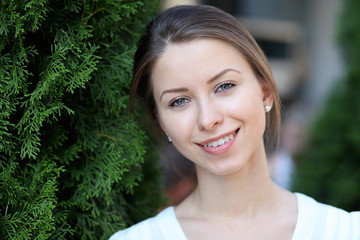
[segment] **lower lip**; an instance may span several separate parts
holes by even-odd
[[[214,155],[218,155],[226,153],[231,147],[233,143],[234,143],[237,136],[238,132],[236,132],[232,139],[220,146],[214,147],[205,147],[201,145],[200,146],[202,150],[209,154]]]

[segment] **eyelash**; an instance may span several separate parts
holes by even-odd
[[[237,85],[231,82],[224,82],[220,84],[216,87],[215,92],[216,93],[217,93],[221,92],[226,91],[235,86]],[[225,87],[223,86],[227,86],[227,88],[222,90],[218,90],[222,87]]]
[[[177,98],[173,100],[169,103],[169,107],[172,108],[181,107],[186,103],[179,104],[179,100],[180,101],[184,101],[189,102],[190,100],[183,97],[178,97],[180,98]],[[178,105],[175,104],[177,104],[178,102]]]
[[[171,101],[168,106],[171,108],[174,108],[181,107],[185,104],[189,102],[190,102],[190,100],[186,98],[182,97],[180,97]],[[215,92],[216,93],[220,93],[224,91],[226,91],[235,86],[237,85],[231,82],[223,82],[216,87]],[[222,90],[218,90],[222,87],[225,87],[223,86],[227,86],[227,88]],[[179,101],[183,101],[183,103],[179,103]]]

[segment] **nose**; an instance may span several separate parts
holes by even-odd
[[[200,104],[199,109],[198,123],[199,129],[203,131],[206,130],[212,130],[223,122],[224,118],[220,108],[214,104],[210,102],[208,102]]]

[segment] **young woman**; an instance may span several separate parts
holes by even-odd
[[[173,240],[200,239],[274,239],[278,240],[331,239],[360,239],[360,213],[351,213],[326,205],[318,203],[311,198],[298,193],[294,194],[276,186],[269,177],[264,143],[276,145],[280,122],[280,102],[276,86],[268,63],[263,53],[246,29],[232,16],[218,9],[208,6],[178,6],[167,10],[157,16],[147,27],[147,31],[141,40],[135,56],[134,71],[130,105],[134,109],[135,95],[141,98],[154,124],[185,157],[195,163],[198,181],[196,189],[179,205],[167,208],[156,216],[117,233],[112,236],[110,240],[127,239],[169,239]]]

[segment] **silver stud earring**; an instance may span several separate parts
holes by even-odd
[[[270,112],[271,108],[271,106],[270,105],[266,105],[265,107],[265,111],[268,112]]]
[[[167,137],[168,141],[171,142],[172,142],[172,140],[168,135]]]

